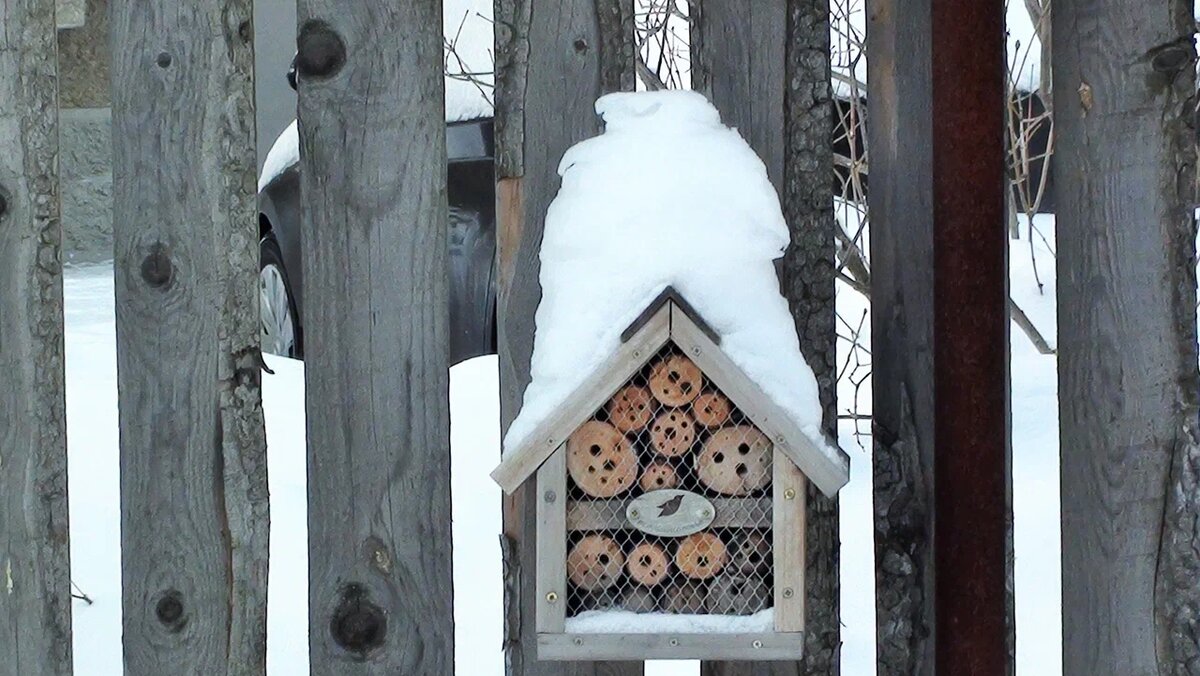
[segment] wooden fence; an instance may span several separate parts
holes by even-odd
[[[120,443],[123,645],[126,674],[264,674],[269,515],[259,353],[252,1],[111,0],[114,238]],[[452,674],[453,670],[447,347],[446,166],[440,0],[298,0],[299,109],[305,239],[310,661],[313,674]],[[1063,314],[1064,526],[1064,560],[1091,572],[1064,585],[1067,665],[1074,671],[1188,673],[1198,662],[1195,522],[1199,520],[1193,193],[1195,178],[1192,21],[1181,0],[1154,0],[1165,8],[1103,52],[1080,50],[1078,36],[1133,17],[1138,0],[1113,0],[1100,10],[1061,0],[1053,53],[1066,61],[1054,99],[1066,122],[1061,140],[1075,173],[1065,172],[1060,267],[1072,310]],[[942,520],[952,537],[932,538],[938,512],[975,509],[967,485],[933,498],[952,435],[934,435],[968,393],[1004,396],[997,382],[964,388],[947,375],[956,355],[938,351],[935,287],[956,291],[936,247],[970,242],[941,235],[973,207],[957,205],[943,191],[963,178],[933,156],[957,159],[930,119],[936,104],[958,95],[954,80],[932,80],[936,50],[976,51],[968,33],[931,49],[932,24],[956,28],[962,4],[925,0],[916,12],[879,0],[871,9],[873,287],[875,350],[875,483],[879,673],[929,674],[954,662],[952,626],[984,627],[952,602],[955,574],[935,583],[936,546],[969,546],[965,521]],[[0,572],[0,676],[69,675],[72,666],[54,0],[0,0]],[[529,373],[543,215],[559,184],[555,169],[563,150],[598,130],[591,102],[603,92],[634,89],[633,4],[627,0],[495,0],[499,352],[503,424],[516,417]],[[816,0],[691,3],[693,80],[762,156],[794,231],[780,279],[822,389],[828,430],[834,430],[834,221],[830,206],[828,6]],[[807,639],[805,663],[707,663],[704,674],[839,674],[838,504],[809,494]],[[504,502],[505,650],[509,675],[637,675],[641,664],[537,662],[533,616],[534,504],[524,489]],[[1011,668],[1011,606],[999,620],[997,537],[989,538],[989,587],[988,674]],[[990,30],[979,72],[991,73],[1001,36]],[[990,437],[991,468],[1002,463],[1004,431]],[[1153,116],[1132,135],[1125,120],[1135,113]],[[996,7],[966,16],[996,27]],[[981,483],[994,491],[1007,476],[990,470]],[[1124,142],[1125,151],[1105,151],[1092,137]],[[992,536],[1004,507],[986,510]],[[1134,536],[1107,538],[1116,521]],[[1106,509],[1141,504],[1133,517]],[[1089,171],[1118,178],[1092,186]],[[1113,597],[1112,614],[1091,617]]]

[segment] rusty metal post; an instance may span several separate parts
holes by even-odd
[[[935,653],[937,673],[985,675],[1010,672],[1006,579],[1009,502],[1009,444],[1007,266],[1004,124],[1005,101],[1004,4],[1001,0],[932,0],[931,7],[934,257],[935,537],[937,635]]]

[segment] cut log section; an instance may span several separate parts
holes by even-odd
[[[667,406],[676,407],[687,405],[700,394],[703,384],[703,376],[701,370],[686,356],[675,354],[659,362],[653,367],[649,380],[651,391],[654,397]]]
[[[659,601],[654,591],[644,587],[633,587],[626,591],[622,597],[620,605],[622,609],[637,613],[647,613],[659,610]]]
[[[677,408],[664,411],[656,417],[651,427],[651,441],[656,451],[661,455],[667,457],[678,457],[690,451],[696,438],[696,426],[692,417],[686,410]]]
[[[772,445],[769,439],[753,426],[745,425],[719,429],[710,436],[696,460],[697,477],[705,486],[725,495],[744,496],[767,486],[771,478]]]
[[[678,476],[674,467],[665,462],[653,462],[646,467],[639,481],[639,485],[644,491],[649,492],[654,490],[674,488],[678,485]]]
[[[680,541],[678,547],[675,558],[675,563],[679,570],[689,577],[695,579],[708,579],[720,572],[727,562],[727,553],[726,546],[719,537],[706,531],[688,536]]]
[[[652,587],[657,585],[665,579],[669,571],[670,563],[667,553],[660,544],[649,542],[645,542],[638,545],[631,550],[626,561],[626,568],[631,578],[638,583],[647,587]]]
[[[724,615],[747,615],[755,613],[766,608],[770,597],[769,588],[762,580],[735,575],[722,575],[711,583],[707,600],[707,606],[710,613]]]
[[[699,582],[685,581],[670,586],[665,590],[663,602],[664,608],[667,612],[678,614],[701,614],[706,612],[707,608],[706,598],[708,593]]]
[[[655,406],[649,390],[644,387],[636,385],[628,385],[620,390],[606,405],[606,410],[609,422],[619,430],[626,433],[640,431],[648,424],[652,417]]]
[[[771,543],[769,538],[759,531],[746,530],[735,532],[729,545],[730,559],[729,570],[745,576],[763,575],[769,568],[771,561]]]
[[[692,412],[694,420],[699,424],[707,428],[717,428],[725,424],[729,419],[732,412],[732,405],[726,397],[717,392],[705,392],[698,396],[692,404]]]
[[[612,585],[620,575],[625,561],[621,548],[613,538],[598,534],[593,534],[584,537],[572,548],[567,557],[567,571],[569,580],[582,590],[595,591],[606,589]]]
[[[635,486],[639,467],[636,455],[626,437],[613,426],[607,423],[593,420],[585,423],[569,437],[567,445],[567,466],[569,474],[577,486],[589,496],[604,498],[619,495]]]

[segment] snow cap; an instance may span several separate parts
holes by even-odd
[[[763,163],[735,130],[723,125],[715,108],[701,95],[687,90],[607,94],[594,107],[605,121],[606,131],[567,150],[559,166],[562,186],[547,212],[540,256],[542,297],[537,312],[530,381],[521,411],[506,433],[505,451],[516,448],[619,347],[621,333],[665,287],[674,286],[721,338],[721,349],[832,459],[841,456],[823,440],[817,383],[801,353],[792,317],[780,291],[774,263],[789,242],[788,230]]]

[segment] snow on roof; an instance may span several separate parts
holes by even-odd
[[[722,125],[717,110],[702,96],[689,90],[607,94],[594,106],[606,123],[606,132],[568,149],[559,166],[562,186],[547,212],[540,258],[542,298],[537,311],[531,377],[521,411],[505,435],[505,451],[516,448],[618,348],[622,331],[669,285],[678,290],[720,337],[724,352],[829,457],[840,463],[838,451],[828,446],[821,432],[821,409],[816,381],[801,352],[789,306],[781,294],[774,264],[789,241],[788,230],[764,164],[736,131]]]
[[[445,114],[447,123],[492,117],[493,112],[493,9],[491,0],[443,0],[443,11],[445,90]],[[290,166],[299,161],[299,144],[297,124],[294,119],[274,142],[266,158],[259,178],[258,189],[262,189]]]

